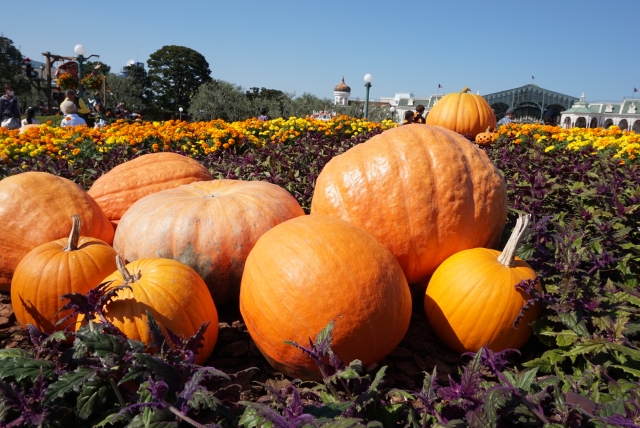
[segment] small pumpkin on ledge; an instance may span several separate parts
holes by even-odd
[[[477,134],[475,138],[475,142],[479,145],[489,145],[493,143],[497,137],[497,133],[493,132],[490,131],[492,127],[488,127],[486,131],[482,133]]]

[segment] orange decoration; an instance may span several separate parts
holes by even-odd
[[[466,87],[459,92],[447,94],[438,101],[430,111],[426,119],[426,123],[430,125],[437,125],[445,127],[458,133],[473,141],[476,135],[482,132],[488,127],[496,128],[496,120],[494,112],[486,101],[482,96],[469,93],[470,89]]]
[[[58,312],[65,302],[60,299],[63,294],[74,293],[84,294],[102,282],[102,280],[116,269],[115,250],[105,242],[95,238],[79,236],[81,223],[79,216],[73,214],[73,226],[69,237],[40,245],[29,252],[20,262],[16,268],[11,285],[11,301],[18,322],[24,329],[29,323],[48,334],[64,329],[75,322],[75,317],[71,317],[58,326],[54,325],[71,311]]]
[[[533,333],[529,324],[538,318],[541,311],[540,305],[535,305],[527,310],[515,329],[513,323],[522,308],[531,296],[514,288],[522,280],[536,279],[536,273],[527,263],[515,256],[516,247],[529,221],[527,216],[518,219],[513,233],[503,252],[482,248],[471,249],[457,253],[449,258],[436,270],[427,287],[424,304],[427,317],[433,329],[440,339],[452,349],[458,352],[476,352],[485,345],[495,352],[510,348],[517,349],[524,345]],[[542,291],[538,282],[535,287]]]
[[[169,152],[147,154],[116,166],[96,180],[88,191],[112,222],[119,220],[129,207],[139,199],[150,194],[198,181],[208,181],[213,179],[209,171],[198,162],[186,156],[174,153]]]
[[[439,126],[411,124],[386,131],[334,158],[325,166],[317,179],[311,207],[311,214],[324,214],[351,222],[365,229],[382,242],[398,260],[410,284],[424,283],[440,264],[448,257],[462,250],[478,247],[493,247],[498,245],[507,215],[507,201],[506,188],[502,177],[485,153],[459,134]]]
[[[9,291],[13,274],[20,260],[30,251],[39,245],[69,236],[71,229],[70,217],[77,213],[82,223],[81,235],[100,239],[108,244],[112,244],[114,232],[112,225],[93,198],[71,180],[43,172],[26,172],[0,180],[0,222],[4,230],[0,234],[0,291]]]
[[[314,338],[330,321],[334,321],[332,349],[340,359],[347,362],[360,358],[364,366],[378,362],[388,354],[400,343],[408,328],[411,315],[411,297],[406,280],[399,265],[391,253],[371,235],[362,229],[342,220],[320,215],[313,215],[295,218],[276,226],[261,237],[247,258],[240,291],[240,309],[248,330],[256,345],[273,367],[289,376],[306,380],[320,378],[320,371],[314,362],[300,350],[283,342],[287,339],[308,347],[309,338]]]
[[[105,308],[104,313],[106,318],[125,334],[128,338],[141,341],[149,345],[153,340],[148,324],[147,310],[151,313],[155,320],[163,329],[168,328],[173,332],[187,338],[195,334],[204,322],[210,323],[204,335],[203,346],[196,355],[196,364],[203,364],[211,354],[217,340],[218,332],[218,317],[216,308],[205,284],[198,274],[188,266],[173,260],[157,258],[151,258],[135,261],[124,266],[122,259],[118,256],[118,271],[105,278],[103,282],[113,281],[107,289],[128,284],[132,289],[121,289],[116,296]]]

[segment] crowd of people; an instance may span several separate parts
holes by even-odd
[[[65,97],[57,109],[63,117],[60,126],[63,127],[81,125],[86,125],[90,117],[96,128],[100,128],[118,119],[141,120],[142,116],[139,110],[130,111],[125,102],[118,103],[115,109],[107,108],[101,98],[99,92],[95,92],[88,105],[77,93],[75,89],[69,89],[64,92]],[[21,121],[21,111],[19,102],[11,85],[7,84],[4,88],[4,94],[0,98],[0,125],[7,129],[17,129],[23,126],[41,123],[35,117],[38,110],[44,115],[50,113],[42,101],[39,105],[27,107]]]

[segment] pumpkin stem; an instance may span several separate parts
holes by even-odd
[[[460,92],[461,93],[466,93],[472,90],[468,87],[464,87]]]
[[[528,214],[524,215],[520,214],[516,222],[516,224],[508,241],[503,251],[498,257],[498,261],[505,266],[510,267],[515,266],[515,254],[521,239],[530,221],[530,215]]]
[[[491,127],[489,126],[486,131],[486,133],[490,133],[490,131]]]
[[[76,251],[78,248],[78,243],[80,235],[81,223],[80,217],[75,213],[72,217],[72,226],[70,234],[68,240],[67,244],[62,251],[68,252],[69,251]]]
[[[118,270],[123,278],[123,285],[128,285],[139,280],[141,276],[140,272],[134,275],[132,275],[126,268],[122,257],[118,254],[116,257],[116,265]]]

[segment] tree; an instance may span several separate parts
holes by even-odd
[[[207,121],[217,119],[222,119],[229,122],[236,121],[240,121],[256,115],[249,99],[244,92],[242,87],[222,80],[213,80],[206,83],[201,86],[192,100],[189,110],[190,116],[199,121]]]
[[[151,108],[153,101],[153,94],[151,90],[151,85],[149,76],[144,67],[136,64],[132,64],[124,67],[123,69],[134,82],[141,91],[140,95],[142,102],[146,108]]]
[[[202,84],[211,81],[209,65],[205,58],[198,52],[186,47],[172,45],[163,47],[152,54],[147,62],[149,67],[148,75],[157,106],[167,111],[176,111],[180,106],[188,110],[192,99]]]
[[[116,76],[115,74],[110,74],[107,78],[107,83],[110,89],[109,93],[106,100],[104,100],[107,107],[115,107],[116,104],[124,101],[130,110],[142,110],[144,106],[144,102],[143,98],[144,88],[142,87],[131,77]]]
[[[83,63],[83,67],[82,68],[83,72],[83,76],[90,74],[94,71],[96,66],[100,65],[97,71],[99,75],[106,76],[112,71],[110,66],[99,61],[93,62],[95,61],[88,61]]]
[[[22,93],[30,92],[30,84],[25,74],[23,66],[23,56],[19,50],[13,45],[13,41],[0,35],[0,91],[4,92],[3,88],[5,84],[10,84],[15,91],[18,98]]]

